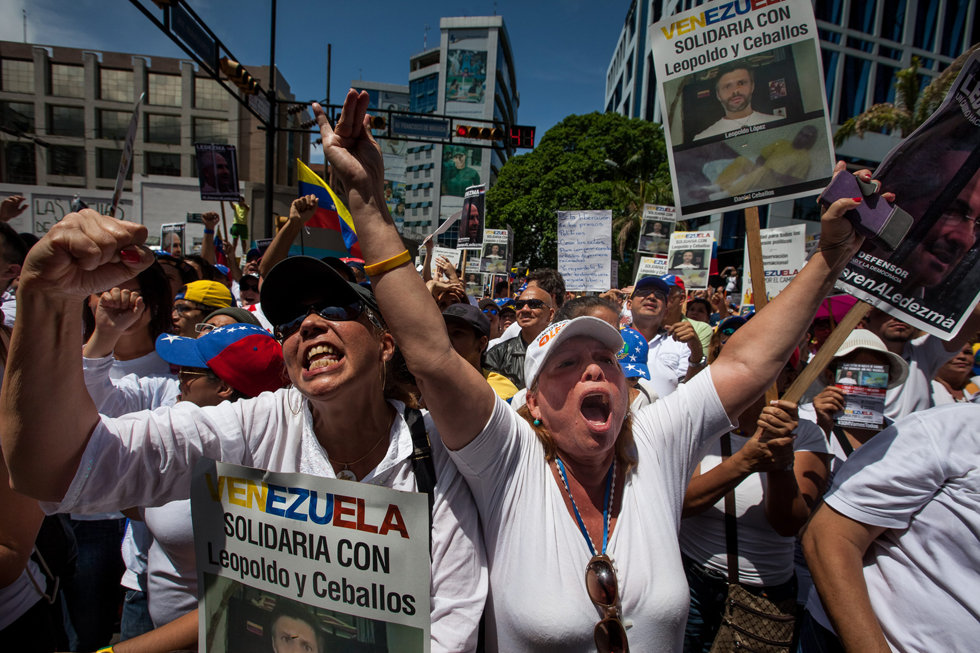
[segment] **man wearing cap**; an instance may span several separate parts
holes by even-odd
[[[461,146],[448,146],[450,160],[443,165],[442,180],[442,194],[457,197],[463,197],[467,187],[481,184],[479,173],[466,165],[466,149]]]
[[[662,323],[665,327],[677,324],[681,322],[689,323],[694,329],[702,346],[702,351],[707,352],[713,331],[711,327],[706,321],[702,322],[690,319],[683,314],[683,307],[686,296],[686,289],[683,279],[676,275],[667,275],[661,278],[671,287],[668,297],[666,313]]]
[[[649,346],[649,360],[657,360],[674,374],[678,382],[683,382],[691,378],[704,367],[706,361],[700,341],[694,328],[690,322],[681,322],[665,327],[663,323],[671,287],[663,279],[656,277],[647,277],[638,281],[628,303],[633,319],[633,327],[647,338]]]
[[[173,332],[177,335],[190,338],[196,337],[195,325],[202,323],[215,310],[228,307],[234,303],[230,290],[222,284],[214,281],[205,281],[201,280],[185,285],[175,297],[172,314],[174,327]]]
[[[483,298],[478,303],[478,307],[489,321],[490,328],[489,331],[489,339],[492,340],[500,337],[503,329],[500,325],[500,308],[494,301],[488,298]]]
[[[525,387],[525,354],[529,344],[548,327],[555,313],[552,296],[545,290],[537,286],[529,286],[515,303],[517,310],[517,324],[521,326],[519,334],[489,351],[486,357],[486,368],[506,377],[520,389]]]
[[[483,361],[491,329],[491,323],[484,311],[470,304],[452,304],[443,313],[450,341],[454,350],[475,368],[480,371],[498,396],[506,402],[518,392],[518,388],[503,375],[483,368]]]

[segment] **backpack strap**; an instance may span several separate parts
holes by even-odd
[[[433,520],[434,498],[434,493],[436,482],[436,474],[432,457],[430,442],[425,427],[423,415],[420,410],[406,407],[404,417],[410,431],[413,443],[413,452],[411,456],[411,461],[418,490],[428,495],[430,535],[430,555],[431,553],[431,533]]]
[[[735,488],[725,494],[725,523],[728,577],[728,582],[733,585],[739,584],[738,549],[736,503]],[[723,460],[730,458],[732,454],[730,434],[726,433],[720,440]]]
[[[835,424],[832,428],[834,434],[845,455],[845,458],[849,458],[852,453],[853,453],[854,449],[843,430],[841,427]]]

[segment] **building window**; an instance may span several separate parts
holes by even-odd
[[[131,118],[131,114],[126,112],[103,110],[98,111],[99,119],[98,138],[105,139],[124,140],[126,136]]]
[[[85,147],[53,145],[47,148],[48,160],[48,173],[52,175],[73,176],[77,176],[81,177],[85,176]]]
[[[880,35],[884,38],[900,43],[903,42],[903,35],[904,21],[906,13],[906,0],[884,0],[884,5],[882,14]]]
[[[149,104],[159,106],[173,106],[177,107],[181,106],[181,79],[179,76],[150,73],[148,75],[149,99]]]
[[[844,61],[843,79],[848,81],[840,87],[840,105],[837,123],[841,124],[850,118],[858,115],[866,109],[866,93],[869,81],[870,61],[852,56],[845,56]]]
[[[429,188],[425,188],[423,194],[424,197],[429,197],[431,192],[431,189]]]
[[[828,0],[816,3],[814,8],[816,19],[840,25],[842,16],[842,10],[843,0]]]
[[[218,83],[209,78],[199,77],[195,77],[194,107],[199,109],[220,110],[226,110],[227,92]]]
[[[414,174],[414,179],[419,179],[420,177],[420,172],[419,170],[415,170],[413,174]]]
[[[134,71],[107,69],[100,69],[100,95],[101,99],[106,100],[124,102],[133,102],[134,96]]]
[[[421,113],[431,113],[435,111],[437,107],[438,93],[438,74],[434,74],[410,81],[410,111]]]
[[[34,109],[34,105],[30,103],[9,102],[5,101],[0,103],[0,123],[3,127],[10,128],[22,133],[34,133],[35,129]]]
[[[60,64],[51,64],[51,95],[61,97],[84,98],[84,68],[80,66]]]
[[[27,61],[4,59],[2,65],[2,90],[8,92],[28,93],[33,94],[35,91],[34,78],[34,65],[33,61]]]
[[[35,157],[35,147],[33,143],[5,142],[3,152],[5,160],[4,172],[2,181],[6,183],[26,184],[33,185],[37,183]]]
[[[194,117],[193,122],[194,130],[193,137],[194,143],[220,143],[224,144],[228,142],[228,121]]]
[[[432,169],[426,169],[425,172],[424,177],[427,178],[431,178]]]
[[[851,0],[849,26],[851,29],[863,32],[869,34],[873,33],[876,4],[876,0]]]
[[[96,176],[101,179],[115,179],[118,173],[122,152],[122,150],[100,148],[96,150]],[[126,179],[131,181],[132,177],[132,165],[130,165]]]
[[[626,72],[626,85],[632,80],[633,70],[633,54],[631,53],[627,61]]]
[[[150,175],[180,176],[180,155],[176,154],[148,152],[144,154],[145,168],[145,174]]]
[[[956,58],[961,52],[965,24],[970,2],[969,0],[947,0],[945,10],[942,34],[941,53]]]
[[[160,115],[147,114],[146,119],[146,133],[145,142],[152,143],[180,145],[181,140],[180,116]]]
[[[432,157],[432,150],[430,149],[425,151],[425,158],[427,159],[431,159]]]
[[[894,101],[895,89],[894,83],[895,79],[896,68],[878,63],[877,68],[873,102],[877,104]]]
[[[913,41],[913,46],[925,50],[933,50],[935,39],[937,16],[939,8],[939,3],[935,2],[920,2],[917,6],[915,27]]]
[[[84,138],[85,134],[84,112],[84,108],[79,107],[52,106],[48,105],[48,126],[47,130],[50,135],[75,137]]]

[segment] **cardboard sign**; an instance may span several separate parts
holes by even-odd
[[[196,163],[198,171],[201,199],[208,201],[228,201],[237,202],[240,198],[236,150],[234,145],[195,143]]]
[[[839,366],[835,385],[845,394],[845,403],[844,410],[834,418],[837,425],[863,428],[880,428],[883,422],[885,399],[888,382],[888,366],[865,364],[844,364]]]
[[[654,257],[645,257],[641,258],[634,284],[638,283],[641,279],[652,276],[661,277],[668,274],[667,267],[668,258]]]
[[[437,260],[440,256],[448,259],[453,266],[453,267],[458,269],[461,255],[461,250],[441,247],[434,247],[433,250],[431,262],[431,273],[433,279],[437,279]]]
[[[566,291],[591,291],[604,292],[611,288],[612,215],[611,210],[589,210],[585,211],[558,211],[558,268],[565,282]]]
[[[430,650],[430,579],[428,507],[426,494],[402,492],[368,484],[316,477],[297,473],[276,473],[202,459],[195,470],[191,489],[192,515],[200,599],[199,644],[202,653],[223,651],[272,650],[270,643],[285,628],[290,639],[309,638],[302,650],[338,650],[361,643],[366,647],[382,636],[401,642],[400,650],[426,652]]]
[[[882,251],[866,240],[857,256],[850,261],[837,283],[837,287],[913,326],[947,341],[958,333],[980,299],[980,226],[976,220],[980,210],[980,53],[974,53],[967,61],[939,109],[918,129],[890,152],[873,176],[882,182],[882,190],[896,193],[895,203],[911,216],[913,223],[906,236],[893,252]]]
[[[670,237],[675,227],[676,221],[676,208],[647,204],[644,207],[640,233],[638,241],[638,253],[643,254],[666,256],[669,249]]]
[[[806,225],[795,225],[793,226],[760,230],[760,236],[767,295],[769,302],[790,283],[804,264],[806,255],[805,246]],[[754,304],[748,251],[747,247],[743,254],[741,306],[751,308]]]
[[[714,232],[674,232],[671,237],[670,246],[667,260],[668,274],[673,274],[683,279],[687,291],[703,289],[707,289],[714,239]]]
[[[820,193],[830,180],[835,161],[816,24],[810,0],[784,0],[778,3],[746,2],[707,4],[674,14],[664,12],[664,19],[649,28],[674,194],[682,218],[686,219]]]
[[[167,224],[161,225],[161,231],[160,246],[162,250],[174,256],[183,256],[186,250],[186,223],[179,223],[175,224]]]
[[[460,220],[459,233],[457,247],[461,249],[473,249],[482,250],[485,220],[485,184],[466,188]]]

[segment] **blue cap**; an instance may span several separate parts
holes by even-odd
[[[650,376],[648,364],[649,345],[644,336],[637,330],[630,328],[624,328],[620,333],[623,338],[624,343],[622,348],[617,355],[620,364],[626,378],[640,377],[649,380]]]
[[[502,298],[497,298],[493,300],[500,308],[511,307],[516,307],[515,301],[512,298],[506,297]]]
[[[736,316],[730,316],[720,323],[717,328],[719,332],[725,329],[731,329],[736,330],[745,324],[748,320],[755,313],[751,313],[748,317]]]
[[[664,280],[655,276],[641,278],[635,285],[634,290],[634,294],[639,290],[652,288],[653,290],[661,293],[666,296],[669,295],[670,287]]]
[[[662,280],[670,287],[678,287],[682,289],[682,290],[686,290],[686,287],[684,283],[683,278],[673,274],[669,274],[661,277],[661,281]]]
[[[228,276],[229,274],[229,269],[227,266],[220,264],[215,264],[213,267],[222,273],[223,275]]]

